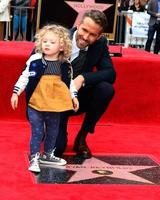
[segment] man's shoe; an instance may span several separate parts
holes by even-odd
[[[77,137],[74,143],[73,150],[76,152],[77,156],[81,157],[79,158],[88,159],[92,157],[92,156],[91,152],[85,140],[77,139]]]

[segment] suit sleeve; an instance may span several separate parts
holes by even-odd
[[[96,56],[97,58],[97,62],[95,63],[96,71],[86,72],[82,73],[83,76],[85,80],[85,85],[89,85],[96,84],[103,81],[113,84],[116,78],[116,72],[115,72],[111,58],[109,54],[107,43],[107,39],[104,37],[102,37],[100,41],[99,41],[97,45],[92,48],[92,57],[94,60]]]
[[[154,11],[156,9],[153,9],[153,4],[154,2],[153,1],[149,1],[148,4],[147,13],[153,17],[157,18],[156,14],[158,13]]]

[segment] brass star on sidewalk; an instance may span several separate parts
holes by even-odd
[[[95,3],[95,0],[84,0],[84,2],[70,1],[65,1],[65,3],[66,3],[76,11],[78,12],[78,15],[75,21],[74,26],[76,26],[82,18],[83,13],[88,10],[92,9],[97,10],[104,11],[106,10],[114,4],[100,3]]]

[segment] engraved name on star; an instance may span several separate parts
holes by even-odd
[[[112,6],[113,6],[113,4],[101,3],[95,3],[95,0],[84,0],[84,2],[69,1],[65,1],[65,3],[66,3],[76,11],[78,12],[78,15],[73,26],[76,26],[80,21],[81,20],[84,13],[86,11],[91,9],[98,10],[102,11],[102,12],[106,10]]]
[[[118,165],[112,165],[100,160],[95,158],[91,158],[84,161],[83,164],[70,164],[66,165],[66,169],[69,170],[75,171],[75,173],[68,181],[69,183],[73,182],[91,179],[101,177],[110,177],[128,180],[133,181],[135,181],[143,183],[154,184],[154,183],[136,175],[131,172],[133,172],[138,170],[142,170],[152,168],[156,166],[144,166]],[[95,171],[97,172],[99,173],[95,173]]]

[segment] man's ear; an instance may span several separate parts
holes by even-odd
[[[100,34],[97,38],[98,41],[102,36],[102,34]]]
[[[77,30],[78,29],[80,25],[79,22],[76,26]]]
[[[77,30],[78,29],[81,23],[81,21],[78,21],[76,25]]]

